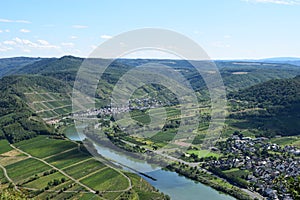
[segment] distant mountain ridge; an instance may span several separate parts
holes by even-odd
[[[85,59],[71,56],[66,56],[59,58],[16,58],[0,59],[0,122],[1,128],[0,133],[0,137],[6,137],[13,142],[32,137],[38,134],[51,133],[54,131],[41,118],[50,118],[54,115],[44,116],[39,115],[43,112],[37,113],[29,104],[36,100],[40,94],[42,98],[60,98],[59,102],[61,109],[57,111],[60,116],[67,112],[63,109],[70,110],[70,101],[69,96],[78,70],[84,60]],[[216,61],[215,63],[218,67],[228,91],[237,91],[254,86],[250,89],[255,89],[255,85],[274,79],[292,78],[300,74],[300,67],[289,64],[241,61]],[[113,90],[114,86],[121,76],[134,67],[152,61],[158,62],[169,66],[181,73],[191,84],[195,91],[201,99],[207,100],[209,97],[206,86],[201,76],[188,62],[180,60],[123,59],[114,62],[105,72],[99,82],[100,87],[96,93],[97,103],[98,107],[108,105],[111,93]],[[141,89],[145,92],[152,92],[156,95],[155,91],[165,91],[161,88],[152,85]],[[164,100],[172,100],[173,96],[164,92],[156,97]],[[53,103],[46,106],[50,113],[58,107]],[[39,111],[43,110],[45,106],[37,104],[33,106],[40,106]],[[260,85],[256,87],[262,87],[267,88],[267,85]],[[25,93],[34,93],[31,95],[25,95]],[[56,93],[49,96],[48,93]],[[52,105],[53,108],[49,109]]]
[[[226,61],[235,61],[250,62],[254,62],[269,63],[286,64],[292,64],[290,65],[300,66],[300,58],[296,57],[275,57],[271,58],[255,59],[243,59],[229,60]],[[227,60],[222,60],[225,61]]]
[[[16,57],[12,58],[4,58],[0,59],[0,78],[4,76],[5,76],[17,73],[20,69],[27,65],[32,64],[38,61],[42,60],[42,58],[21,57],[20,57]]]

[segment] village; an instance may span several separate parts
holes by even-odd
[[[96,109],[90,109],[85,112],[78,112],[71,115],[74,117],[84,117],[101,116],[112,115],[120,113],[128,112],[132,110],[144,110],[152,108],[160,107],[164,105],[162,102],[153,98],[144,98],[142,99],[135,99],[129,100],[128,105],[124,105],[120,106],[121,105],[116,106],[112,106],[110,105],[103,108]]]
[[[223,178],[235,185],[260,194],[263,196],[273,200],[280,199],[288,200],[293,199],[290,188],[290,184],[300,176],[300,149],[290,145],[284,146],[269,142],[269,138],[261,137],[252,138],[250,137],[245,137],[238,131],[225,140],[217,142],[216,146],[210,149],[213,152],[219,153],[222,156],[218,157],[210,156],[201,158],[195,155],[186,154],[186,155],[196,159],[193,161],[198,164],[200,168],[208,170],[219,177]],[[80,113],[73,114],[74,117],[88,117],[86,118],[109,116],[134,110],[146,110],[151,108],[155,108],[163,106],[162,102],[152,98],[146,98],[142,99],[136,99],[130,100],[128,106],[119,106],[117,107],[109,106],[99,109],[95,109]],[[233,178],[222,173],[231,170],[243,171],[243,175]],[[221,174],[211,169],[218,169]],[[181,161],[184,162],[185,158]],[[189,162],[192,160],[186,160]]]
[[[259,137],[253,139],[249,137],[243,137],[242,134],[234,134],[234,135],[226,140],[227,141],[218,142],[218,149],[224,156],[219,157],[218,159],[212,158],[206,158],[201,167],[210,168],[208,167],[218,168],[224,171],[238,168],[248,173],[240,178],[247,181],[249,189],[257,192],[271,199],[284,199],[286,200],[293,199],[290,193],[289,184],[292,184],[294,179],[297,179],[300,173],[300,150],[292,146],[279,146],[279,145],[267,142],[269,138]]]

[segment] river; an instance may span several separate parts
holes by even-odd
[[[160,168],[139,160],[135,160],[123,154],[121,154],[110,149],[97,145],[95,145],[98,153],[105,157],[112,159],[123,165],[128,166],[140,172],[142,172],[158,180],[155,181],[146,177],[142,177],[147,181],[156,188],[162,192],[170,196],[172,200],[234,200],[235,198],[220,192],[216,190],[201,183],[198,183],[177,174],[178,173],[163,170]],[[73,129],[66,130],[66,135],[70,140],[78,141],[82,139]]]

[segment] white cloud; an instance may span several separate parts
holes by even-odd
[[[97,47],[97,45],[92,45],[89,47],[93,50],[95,50]]]
[[[45,40],[37,40],[40,44],[45,46],[49,45],[49,42]]]
[[[16,45],[16,42],[11,40],[7,41],[4,41],[3,44],[10,45]]]
[[[231,37],[231,35],[224,35],[225,40],[226,39],[230,39]]]
[[[0,52],[6,52],[10,50],[14,50],[13,49],[12,47],[8,47],[4,45],[1,43],[0,44]]]
[[[24,33],[28,33],[32,31],[25,29],[20,29],[20,32]]]
[[[7,49],[3,48],[0,46],[0,52],[4,52],[9,51]]]
[[[111,39],[113,37],[109,35],[101,35],[100,37],[103,39]]]
[[[79,29],[83,29],[88,28],[88,26],[82,25],[73,25],[72,28]]]
[[[25,20],[16,20],[13,22],[20,23],[24,23],[27,24],[32,22]]]
[[[230,46],[230,45],[220,41],[216,41],[212,43],[212,46],[218,48],[229,48]]]
[[[8,23],[13,22],[12,20],[4,19],[0,19],[0,22]]]
[[[5,44],[8,45],[14,46],[20,48],[24,50],[39,49],[58,49],[61,47],[54,45],[50,44],[48,41],[44,40],[37,40],[37,42],[33,42],[29,40],[25,39],[22,39],[17,37],[12,40],[8,41],[5,41]]]
[[[23,23],[28,24],[32,22],[25,20],[18,20],[4,19],[0,19],[0,22],[7,23]]]
[[[0,29],[0,33],[6,32],[10,32],[10,30],[9,29],[3,30]]]
[[[75,46],[74,45],[74,43],[70,42],[65,42],[61,43],[62,46],[71,47]]]
[[[242,0],[244,1],[252,3],[271,3],[275,4],[288,5],[300,5],[300,0]]]
[[[75,36],[70,36],[71,39],[77,39],[79,37]]]
[[[28,53],[32,52],[31,51],[30,49],[23,49],[23,52]]]

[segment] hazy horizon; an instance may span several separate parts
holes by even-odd
[[[86,57],[98,46],[121,33],[141,28],[150,27],[168,29],[182,34],[196,42],[205,50],[210,58],[214,60],[251,59],[257,59],[279,57],[300,57],[300,44],[296,42],[300,33],[300,11],[300,1],[296,0],[236,0],[220,1],[216,0],[208,1],[190,1],[186,3],[175,1],[156,1],[146,2],[132,1],[128,2],[110,1],[100,1],[92,0],[88,2],[72,1],[67,0],[61,1],[55,0],[48,2],[38,3],[33,0],[24,1],[17,0],[1,2],[0,27],[0,57],[15,57],[19,56],[40,57],[59,57],[70,54],[75,56]]]

